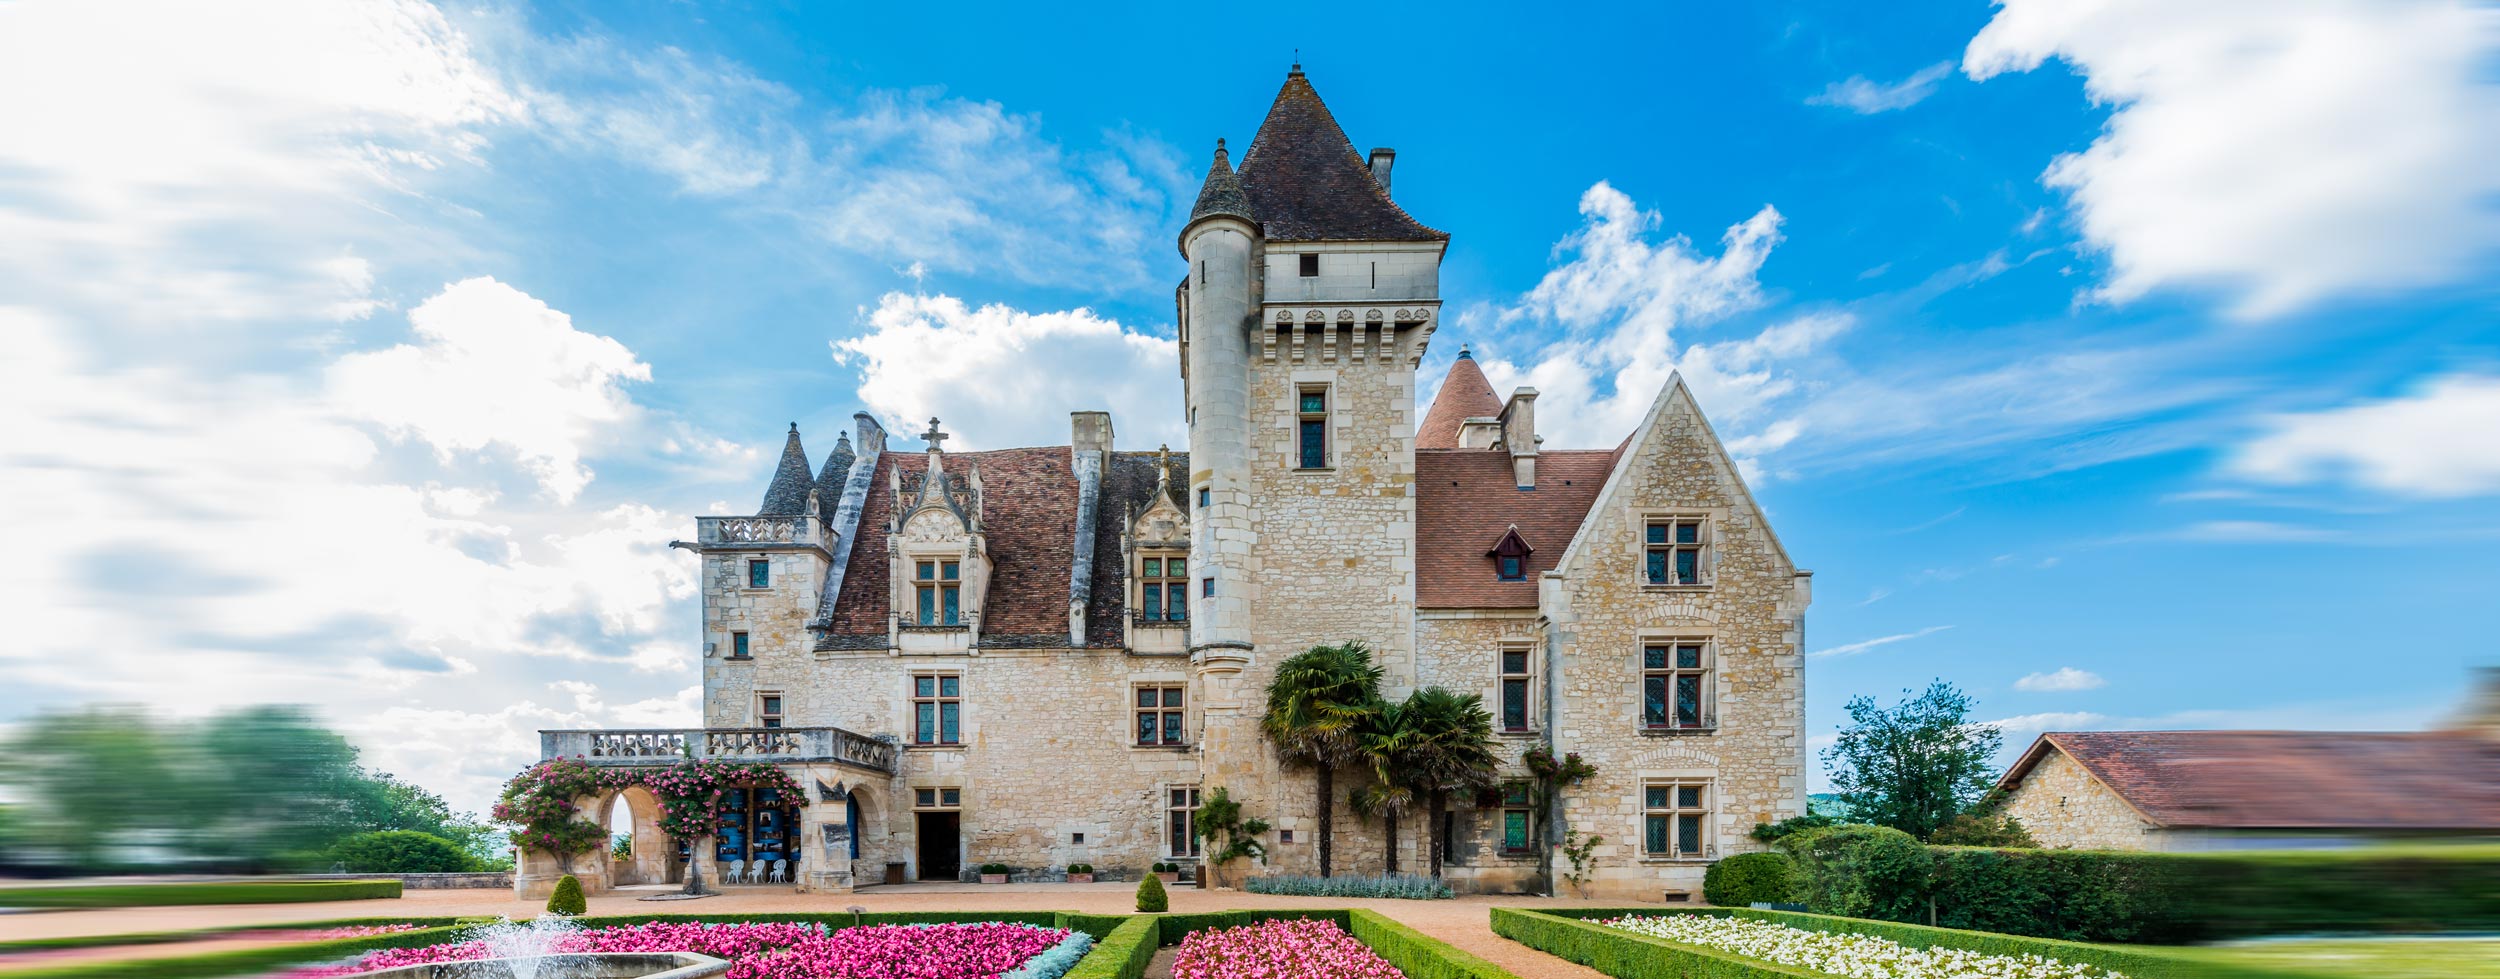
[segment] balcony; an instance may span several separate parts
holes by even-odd
[[[821,522],[812,516],[698,516],[696,545],[708,548],[770,547],[803,546],[825,548],[827,535]]]
[[[595,730],[541,730],[541,759],[578,757],[597,767],[657,767],[688,759],[783,763],[832,763],[887,776],[897,772],[897,743],[831,727],[783,728]]]

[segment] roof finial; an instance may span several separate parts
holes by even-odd
[[[798,427],[795,421],[790,423],[790,432],[795,435],[798,431]]]
[[[942,442],[952,436],[941,431],[939,427],[939,419],[933,416],[930,420],[930,429],[919,437],[928,443],[932,452],[942,451]]]
[[[1168,467],[1170,451],[1167,442],[1159,447],[1157,456],[1158,488],[1160,489],[1168,486]]]
[[[1469,347],[1466,343],[1462,343],[1462,347],[1458,354],[1458,359],[1472,359],[1472,355],[1470,351]]]
[[[1289,77],[1296,76],[1301,76],[1303,72],[1301,64],[1299,60],[1299,52],[1298,47],[1293,49],[1294,53],[1293,60],[1289,74]]]

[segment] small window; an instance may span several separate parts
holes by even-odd
[[[1297,417],[1298,468],[1318,469],[1327,467],[1328,392],[1324,386],[1300,390]]]
[[[1193,787],[1168,789],[1167,806],[1167,855],[1177,858],[1195,857],[1201,854],[1200,843],[1194,832],[1194,815],[1200,805],[1200,790]]]
[[[1499,575],[1502,580],[1509,581],[1525,581],[1524,562],[1520,557],[1506,555],[1499,558]]]
[[[1652,729],[1706,729],[1715,726],[1713,645],[1702,638],[1658,641],[1645,646],[1642,653],[1643,726]]]
[[[961,676],[949,674],[918,674],[913,676],[914,728],[914,743],[922,745],[953,745],[961,743]]]
[[[760,697],[759,721],[761,727],[770,729],[783,727],[783,696],[776,694],[767,694]]]
[[[1521,648],[1500,650],[1500,705],[1503,730],[1512,733],[1529,731],[1529,695],[1531,679],[1529,672],[1529,650]]]
[[[923,787],[914,790],[915,809],[948,809],[961,808],[961,790],[957,788],[935,788]]]
[[[1708,536],[1705,518],[1685,516],[1652,519],[1645,526],[1645,582],[1654,585],[1701,585],[1706,583]]]
[[[1294,842],[1294,830],[1288,829],[1279,830],[1279,844],[1290,844]]]
[[[940,804],[944,807],[957,807],[961,805],[960,789],[954,788],[945,788],[940,790]]]
[[[760,589],[771,587],[771,573],[769,560],[762,560],[750,560],[747,564],[748,587]]]
[[[1142,558],[1138,570],[1137,614],[1140,621],[1152,623],[1185,623],[1187,616],[1187,560],[1181,555],[1166,553]]]
[[[1299,274],[1303,277],[1314,277],[1319,275],[1320,256],[1315,253],[1304,253],[1299,256]]]
[[[915,561],[915,589],[917,601],[917,623],[926,626],[954,626],[962,624],[960,602],[960,563],[955,561],[935,560]]]
[[[1178,746],[1184,744],[1185,720],[1185,687],[1178,685],[1157,685],[1135,687],[1135,745],[1140,746]]]
[[[1669,782],[1644,785],[1644,852],[1646,856],[1689,859],[1703,858],[1710,850],[1704,838],[1709,811],[1709,784],[1705,782]]]
[[[1210,577],[1201,580],[1201,596],[1209,598],[1213,597],[1215,593],[1215,579]]]
[[[1086,834],[1082,832],[1075,832],[1071,834],[1072,838],[1071,842],[1074,844],[1083,844],[1086,840]]]
[[[1503,852],[1513,854],[1529,852],[1532,848],[1533,811],[1531,807],[1531,793],[1529,785],[1523,782],[1509,782],[1502,786],[1501,828],[1502,832],[1501,848]]]
[[[1197,499],[1199,508],[1203,509],[1211,506],[1211,489],[1203,487],[1198,490]]]
[[[751,650],[749,634],[745,632],[734,632],[730,635],[732,648],[730,658],[735,659],[751,659]]]

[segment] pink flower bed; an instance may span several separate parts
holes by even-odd
[[[989,979],[1016,968],[1069,935],[1068,931],[1020,924],[987,922],[956,924],[862,926],[827,932],[812,924],[772,923],[659,923],[591,929],[561,939],[555,953],[692,951],[732,961],[727,979]],[[469,941],[417,948],[375,950],[353,965],[316,967],[282,973],[277,979],[322,979],[378,969],[491,957],[485,942]]]
[[[1178,945],[1172,967],[1172,979],[1404,979],[1403,974],[1333,922],[1314,920],[1272,920],[1235,928],[1192,932]]]

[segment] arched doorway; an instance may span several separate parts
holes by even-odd
[[[597,823],[608,828],[610,842],[603,855],[608,859],[609,878],[613,886],[675,883],[682,880],[682,859],[678,854],[680,846],[661,829],[663,810],[655,794],[641,786],[630,786],[607,795],[599,804]]]

